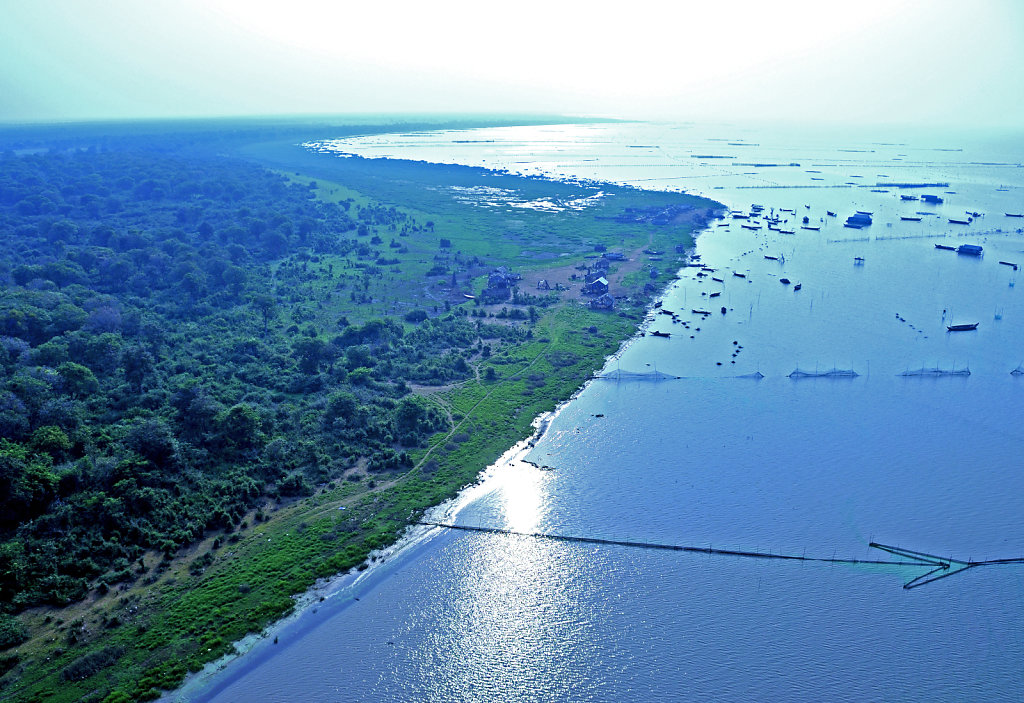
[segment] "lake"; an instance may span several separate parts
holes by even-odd
[[[1024,265],[1024,219],[1005,216],[1024,212],[1024,142],[1019,135],[837,130],[819,127],[621,123],[379,135],[326,145],[335,152],[475,165],[529,175],[607,181],[703,194],[748,217],[715,222],[697,241],[700,267],[684,267],[661,301],[639,335],[575,399],[558,412],[539,441],[496,468],[433,518],[464,526],[709,549],[704,553],[421,527],[407,546],[365,573],[340,580],[327,599],[281,626],[253,650],[171,698],[192,701],[482,700],[773,699],[814,701],[1016,699],[1023,682],[1024,565],[974,567],[909,590],[902,587],[934,566],[855,563],[902,560],[869,545],[874,541],[961,562],[1024,557],[1023,377],[1011,374],[1024,360],[1024,308],[1015,263]],[[719,549],[845,561],[835,562],[726,556]],[[853,230],[842,223],[858,210],[873,213],[871,226]],[[936,246],[982,245],[981,258]],[[979,323],[975,331],[947,332],[947,325]],[[941,205],[902,196],[939,196]]]

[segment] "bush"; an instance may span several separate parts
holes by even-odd
[[[8,614],[0,613],[0,650],[9,648],[22,643],[28,638],[28,633],[24,625],[20,620],[13,616]]]
[[[103,669],[116,663],[124,653],[124,649],[120,647],[108,647],[101,650],[87,654],[77,659],[62,670],[61,679],[65,681],[78,681],[86,679]]]

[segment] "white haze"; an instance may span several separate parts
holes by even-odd
[[[533,112],[672,119],[734,119],[982,126],[1024,125],[1024,4],[1010,0],[959,2],[947,0],[824,2],[555,2],[378,2],[182,0],[33,0],[0,0],[0,121],[373,112]]]

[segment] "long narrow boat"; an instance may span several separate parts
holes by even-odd
[[[963,324],[947,325],[947,332],[962,331],[972,331],[977,329],[979,323],[968,323],[967,324]]]

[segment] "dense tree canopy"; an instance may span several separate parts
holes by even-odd
[[[351,324],[343,317],[331,331],[309,323],[306,265],[325,256],[351,256],[359,276],[375,276],[377,252],[359,236],[376,236],[377,228],[410,227],[407,216],[388,206],[323,202],[308,188],[257,166],[224,158],[179,158],[149,150],[105,148],[0,155],[0,230],[5,250],[0,269],[0,599],[16,611],[39,603],[63,604],[82,597],[89,588],[132,578],[131,564],[148,549],[171,553],[213,528],[233,529],[261,496],[302,495],[316,484],[339,477],[359,461],[373,473],[409,466],[408,449],[420,446],[447,421],[434,405],[408,395],[408,383],[444,383],[469,377],[468,360],[487,338],[521,339],[524,329],[472,320],[460,310],[432,318],[424,310]]]

